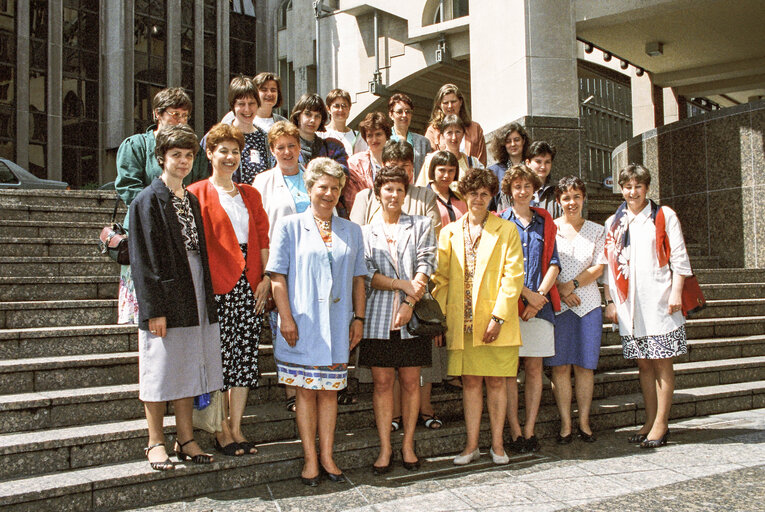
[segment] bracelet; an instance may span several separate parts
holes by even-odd
[[[402,303],[407,305],[411,308],[414,309],[415,305],[413,302],[406,300],[405,299]]]
[[[614,301],[609,299],[606,299],[605,301],[605,305],[606,307],[611,304],[614,304]]]
[[[396,290],[395,285],[396,278],[392,278],[392,281],[390,283],[390,291],[394,291]]]
[[[491,318],[493,320],[498,324],[500,325],[504,324],[504,320],[494,315],[492,315]]]
[[[354,314],[353,319],[353,321],[358,320],[362,322],[362,324],[365,323],[365,317],[362,317]]]

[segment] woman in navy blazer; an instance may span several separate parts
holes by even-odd
[[[175,451],[180,461],[190,459],[195,463],[205,464],[213,461],[212,456],[204,453],[194,441],[192,422],[193,397],[219,389],[223,384],[221,367],[220,334],[209,269],[202,218],[197,198],[186,191],[182,180],[191,171],[195,154],[199,148],[195,133],[186,125],[162,127],[156,134],[156,157],[163,170],[162,174],[137,196],[130,208],[131,233],[129,238],[131,267],[139,309],[139,398],[144,402],[149,434],[149,445],[145,450],[153,470],[166,470],[175,468],[165,452],[163,425],[166,401],[173,401],[177,431]]]
[[[375,474],[385,474],[392,468],[391,423],[393,418],[394,398],[393,388],[397,369],[400,383],[404,436],[401,454],[404,467],[413,471],[420,466],[414,447],[414,434],[420,403],[420,371],[422,366],[431,366],[431,339],[413,336],[407,330],[406,326],[412,316],[415,303],[423,297],[430,275],[434,273],[436,264],[435,234],[430,219],[423,216],[410,216],[402,213],[402,206],[410,180],[407,171],[401,167],[383,167],[377,174],[374,181],[374,192],[381,205],[381,216],[363,227],[368,289],[364,335],[360,346],[359,365],[371,367],[374,389],[373,403],[380,442],[380,453],[372,468]]]

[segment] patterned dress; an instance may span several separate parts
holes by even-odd
[[[251,184],[256,175],[272,167],[271,156],[267,141],[267,133],[256,127],[255,131],[244,134],[245,143],[242,155],[240,169],[237,170],[232,177],[233,181],[238,183]]]

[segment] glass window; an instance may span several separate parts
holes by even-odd
[[[16,43],[15,1],[0,0],[0,157],[15,161],[15,143],[16,137],[15,114],[16,104],[15,100],[16,58]]]
[[[215,0],[204,0],[204,7],[204,102],[203,106],[204,114],[204,125],[206,129],[218,122],[217,101],[217,33],[216,12],[217,7]]]
[[[36,144],[30,143],[28,147],[29,149],[29,158],[28,171],[30,172],[39,178],[47,179],[46,170],[46,153],[45,146],[41,144]]]
[[[166,0],[137,0],[134,5],[134,71],[135,75],[134,120],[137,131],[142,132],[153,122],[151,114],[151,96],[147,97],[151,92],[160,90],[166,86],[166,22],[167,4]]]
[[[0,162],[0,183],[7,184],[12,184],[19,183],[18,179],[5,163]]]
[[[256,75],[255,57],[256,20],[254,16],[254,6],[250,0],[234,2],[232,7],[238,7],[238,11],[233,8],[230,12],[230,29],[229,50],[230,76],[233,77],[241,74],[251,76]],[[253,14],[245,14],[250,12]]]

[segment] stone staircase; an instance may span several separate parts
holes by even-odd
[[[147,506],[164,501],[295,477],[303,464],[293,415],[283,408],[283,391],[276,385],[272,349],[267,338],[261,348],[261,386],[252,392],[243,424],[247,436],[260,445],[255,457],[230,458],[216,454],[216,462],[208,466],[179,466],[175,472],[152,472],[142,454],[148,438],[142,405],[137,398],[137,336],[135,327],[116,325],[118,266],[98,254],[93,240],[112,212],[114,192],[29,192],[0,193],[0,456],[0,502],[5,510],[108,510]],[[693,258],[710,306],[688,322],[689,354],[677,359],[674,418],[765,407],[765,270],[709,269]],[[636,366],[622,358],[618,335],[604,325],[601,363],[595,378],[593,423],[598,430],[638,424],[643,416]],[[361,393],[359,403],[339,408],[336,444],[338,464],[345,469],[371,465],[378,449],[369,387],[351,383]],[[417,430],[417,451],[424,458],[460,451],[464,438],[460,394],[434,389],[434,405],[447,424],[439,431]],[[557,433],[558,419],[550,389],[546,389],[539,417],[538,435],[549,438]],[[173,416],[166,417],[167,446],[174,440]],[[197,438],[204,447],[212,448],[212,437],[199,431]]]

